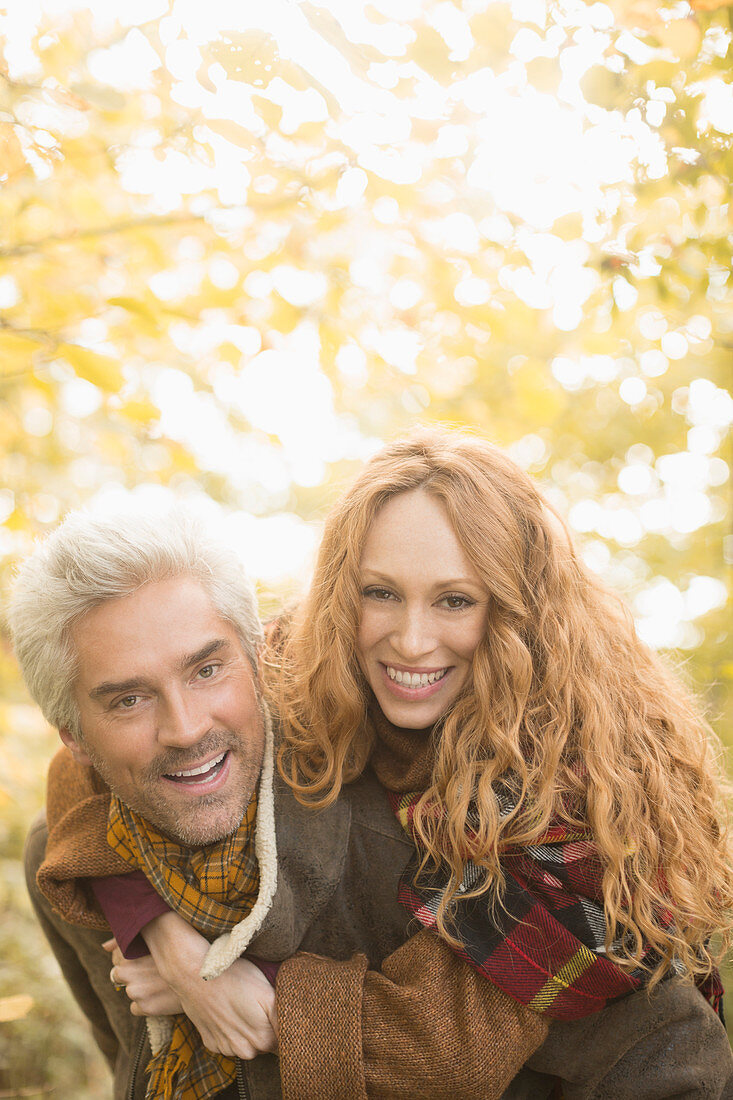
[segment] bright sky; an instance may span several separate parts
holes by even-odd
[[[584,103],[579,80],[607,51],[614,17],[606,4],[566,0],[567,22],[580,28],[572,48],[563,50],[563,78],[556,97],[527,85],[525,62],[557,55],[566,38],[562,25],[545,35],[545,0],[512,0],[515,13],[528,23],[509,46],[513,60],[499,76],[486,69],[444,87],[402,58],[412,33],[405,21],[422,10],[422,0],[375,0],[386,21],[368,21],[361,0],[319,0],[320,7],[336,13],[349,40],[377,48],[385,57],[364,80],[341,46],[330,43],[325,22],[317,34],[295,0],[95,0],[93,6],[64,0],[11,0],[0,19],[11,76],[31,74],[38,62],[29,44],[42,13],[63,17],[81,9],[92,11],[100,42],[121,26],[129,30],[112,46],[90,56],[91,76],[122,93],[145,92],[161,62],[139,27],[156,18],[176,103],[201,111],[208,120],[234,120],[258,134],[263,127],[245,83],[229,79],[221,64],[208,67],[206,88],[198,78],[203,46],[233,28],[258,28],[275,38],[281,56],[316,74],[319,85],[298,93],[282,80],[273,80],[265,93],[283,109],[282,132],[327,117],[325,93],[336,97],[342,109],[335,135],[355,153],[356,165],[342,175],[334,202],[341,208],[359,206],[370,171],[388,181],[419,184],[427,157],[460,156],[472,141],[476,151],[466,178],[467,190],[497,212],[477,222],[467,214],[434,212],[424,235],[470,256],[489,243],[506,243],[511,214],[525,222],[520,243],[530,265],[502,272],[505,286],[533,308],[550,310],[557,329],[573,331],[597,282],[584,241],[564,242],[549,231],[558,216],[580,214],[585,242],[602,240],[604,221],[621,195],[608,184],[629,184],[635,158],[653,179],[666,175],[666,157],[657,132],[668,105],[662,88],[650,112],[606,112]],[[379,444],[336,413],[330,384],[319,368],[317,332],[305,321],[274,349],[261,350],[258,331],[212,314],[196,328],[182,323],[170,331],[181,350],[205,352],[226,338],[242,350],[245,366],[217,378],[216,399],[283,441],[282,455],[227,429],[215,400],[195,393],[190,378],[172,368],[158,369],[151,397],[162,411],[162,431],[190,445],[202,466],[223,473],[244,490],[252,469],[269,500],[285,497],[290,482],[316,487],[324,477],[327,462],[343,457],[364,458]],[[647,532],[688,533],[715,519],[708,490],[726,482],[728,466],[713,454],[733,418],[731,396],[701,377],[684,393],[689,429],[687,453],[657,457],[644,447],[632,448],[619,475],[618,493],[600,500],[592,495],[575,503],[568,519],[588,539],[588,562],[608,576],[610,552],[595,534],[632,548]],[[176,209],[184,197],[214,190],[221,205],[236,203],[251,182],[245,150],[209,132],[216,159],[209,167],[173,150],[158,156],[153,124],[119,162],[122,185],[158,212]],[[644,588],[636,607],[640,632],[654,645],[694,645],[699,638],[693,619],[725,601],[725,588],[711,578],[697,577],[683,591],[665,581]],[[318,534],[292,514],[262,520],[241,516],[236,522],[254,575],[269,583],[304,574]],[[655,377],[709,339],[709,321],[692,316],[683,329],[672,330],[663,316],[651,310],[641,320],[660,345],[642,356],[642,375],[623,379],[619,395],[632,407],[643,401]],[[224,257],[204,265],[194,242],[183,238],[169,269],[155,276],[150,287],[163,303],[197,287],[206,272],[218,287],[232,286],[238,273]],[[324,276],[285,265],[249,276],[245,290],[255,299],[276,292],[295,306],[318,302],[328,290]],[[385,235],[362,243],[349,272],[354,285],[376,292],[384,285],[384,253],[397,203],[385,197],[374,209]],[[407,374],[414,374],[421,337],[406,327],[376,326],[361,333],[361,343]],[[620,366],[608,356],[553,360],[551,373],[571,393],[590,380],[603,384],[618,380]],[[463,12],[453,3],[436,3],[429,18],[458,61],[467,56],[473,43],[466,13],[485,5],[464,0]],[[733,132],[733,90],[721,81],[706,90],[703,117],[723,132]],[[471,124],[445,123],[431,149],[409,138],[414,121],[446,116],[461,102],[470,109]],[[67,386],[66,404],[78,417],[92,412],[99,395],[81,380]],[[455,289],[460,305],[489,301],[490,284],[472,275]],[[402,309],[421,300],[419,282],[403,277],[389,292],[392,303]],[[339,368],[353,380],[365,375],[365,354],[356,343],[340,355]],[[80,339],[104,351],[104,325],[92,320]],[[615,297],[620,310],[635,306],[635,290],[619,278]],[[390,91],[405,74],[416,79],[414,96],[401,99]],[[0,306],[13,301],[13,279],[0,278]],[[516,442],[515,457],[532,456],[535,436]],[[655,260],[640,255],[639,274],[651,274]],[[628,54],[646,48],[628,35]],[[71,111],[66,128],[85,124]]]

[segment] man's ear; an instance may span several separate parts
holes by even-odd
[[[84,766],[92,766],[91,760],[79,743],[67,727],[63,727],[58,730],[60,738],[66,747],[69,749],[77,763]]]

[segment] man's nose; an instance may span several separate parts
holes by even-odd
[[[159,713],[158,730],[158,741],[164,745],[174,747],[187,747],[197,743],[209,730],[211,724],[208,712],[201,707],[197,699],[183,689],[169,692],[161,702]]]

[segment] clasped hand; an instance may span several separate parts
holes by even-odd
[[[104,946],[111,954],[112,963],[111,980],[123,986],[131,1003],[130,1010],[133,1015],[168,1015],[184,1012],[197,1029],[205,1046],[213,1052],[248,1060],[260,1053],[277,1051],[277,1019],[274,990],[260,969],[244,958],[238,959],[219,977],[205,981],[198,976],[208,947],[208,942],[176,914],[168,913],[152,920],[142,931],[152,955],[132,960],[125,959],[115,940],[109,940]]]

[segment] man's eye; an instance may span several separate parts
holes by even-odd
[[[124,697],[117,702],[116,706],[122,709],[132,709],[140,698],[136,695],[129,695]]]
[[[206,679],[212,678],[214,676],[217,666],[212,664],[203,667],[199,670],[198,674],[199,678]]]

